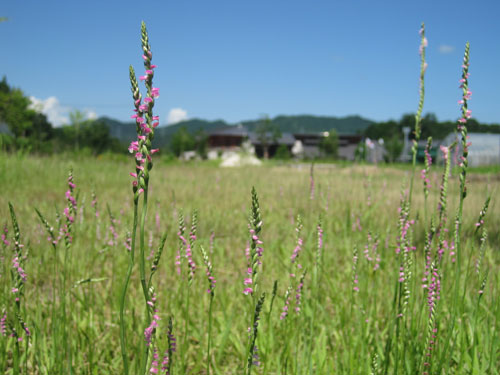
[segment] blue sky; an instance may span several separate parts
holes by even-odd
[[[425,22],[428,41],[425,112],[434,112],[441,121],[458,119],[460,93],[458,82],[465,43],[471,42],[470,87],[473,93],[470,105],[473,117],[485,123],[500,123],[500,2],[496,0],[468,2],[458,0],[410,1],[355,0],[333,1],[237,1],[96,1],[20,1],[3,2],[0,16],[8,17],[8,21],[0,24],[0,75],[6,75],[9,83],[34,99],[56,125],[66,121],[69,111],[77,109],[91,116],[107,116],[128,121],[133,110],[127,68],[132,63],[138,74],[143,72],[140,44],[140,24],[143,19],[148,28],[156,68],[154,84],[160,88],[160,97],[155,108],[163,124],[185,118],[223,119],[232,122],[268,116],[302,114],[341,116],[356,114],[378,121],[400,118],[401,114],[416,111],[418,97],[419,54],[419,23]]]

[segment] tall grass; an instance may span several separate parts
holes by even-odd
[[[447,160],[443,166],[427,163],[422,184],[415,176],[416,162],[409,175],[401,168],[366,166],[286,166],[221,170],[211,165],[163,165],[157,161],[151,177],[151,135],[156,120],[151,112],[155,97],[150,72],[145,75],[148,103],[143,108],[135,75],[131,73],[134,102],[138,111],[138,141],[130,146],[136,154],[132,190],[128,179],[130,162],[104,159],[22,158],[0,155],[0,216],[4,230],[0,247],[0,309],[0,371],[7,374],[113,374],[117,373],[208,374],[328,374],[332,373],[411,374],[499,374],[500,278],[495,271],[499,266],[500,209],[495,199],[500,185],[496,175],[478,176],[467,170],[466,103],[470,97],[465,70],[462,83],[466,87],[459,130],[465,145],[461,168],[452,171],[448,148],[442,148]],[[142,39],[146,64],[150,64],[149,42],[143,26]],[[98,209],[107,206],[109,222]],[[151,213],[151,198],[156,202],[156,216]],[[468,69],[468,48],[464,65]]]

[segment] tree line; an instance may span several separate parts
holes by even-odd
[[[111,137],[108,126],[100,121],[86,119],[81,112],[75,111],[70,114],[70,123],[56,128],[50,123],[45,115],[32,108],[31,101],[20,89],[9,86],[5,77],[0,82],[0,124],[4,130],[0,133],[0,149],[7,151],[21,150],[27,152],[46,154],[57,153],[67,151],[83,151],[96,155],[107,151],[116,152],[123,152],[123,145],[116,139]]]

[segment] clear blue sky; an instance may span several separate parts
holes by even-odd
[[[336,116],[355,114],[378,121],[399,118],[402,114],[415,111],[417,106],[419,64],[418,47],[420,22],[425,22],[428,41],[425,112],[434,112],[441,121],[458,119],[460,93],[458,82],[465,43],[471,42],[470,87],[473,93],[470,105],[473,117],[485,123],[500,123],[500,0],[463,2],[459,0],[409,1],[402,0],[286,1],[262,0],[200,1],[30,1],[5,1],[0,11],[9,20],[0,24],[0,75],[6,75],[9,83],[44,105],[54,122],[61,122],[73,108],[126,121],[130,118],[132,104],[127,68],[131,63],[139,73],[143,73],[140,44],[140,23],[143,19],[148,27],[156,70],[155,85],[161,89],[156,108],[163,125],[171,114],[173,120],[183,118],[223,119],[232,123],[266,114],[272,117],[281,114],[306,114]]]

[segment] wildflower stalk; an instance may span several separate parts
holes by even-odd
[[[149,299],[149,293],[146,281],[145,249],[146,247],[145,238],[145,222],[147,214],[148,192],[146,189],[144,191],[142,208],[140,226],[140,250],[139,261],[140,279],[143,291],[144,296],[146,303]],[[147,319],[149,322],[149,312],[147,315]]]
[[[191,291],[191,286],[194,278],[196,266],[193,260],[193,256],[192,252],[196,239],[196,234],[198,222],[198,215],[197,210],[194,210],[191,219],[191,227],[188,240],[180,233],[185,231],[180,224],[179,233],[179,237],[185,249],[185,256],[187,260],[187,265],[188,271],[187,280],[186,301],[185,305],[186,307],[184,316],[185,322],[183,344],[183,350],[184,354],[182,365],[183,370],[185,373],[187,366],[187,350],[188,342],[189,320],[190,297]],[[179,223],[183,225],[183,220]]]
[[[424,348],[423,359],[421,365],[421,370],[423,374],[432,374],[433,364],[433,354],[435,350],[438,330],[437,325],[437,313],[436,311],[438,302],[440,298],[441,280],[441,275],[435,263],[432,263],[430,267],[429,284],[427,289],[428,291],[427,300],[429,312],[428,317],[427,331]]]
[[[460,166],[461,166],[460,181],[460,198],[457,219],[458,219],[457,228],[457,232],[455,240],[457,256],[457,276],[455,288],[455,297],[457,297],[458,293],[460,269],[460,254],[461,246],[460,237],[462,221],[463,206],[463,202],[467,194],[466,187],[466,178],[468,163],[468,148],[470,145],[467,139],[467,132],[466,121],[471,115],[467,107],[471,94],[468,87],[468,81],[469,75],[468,71],[469,67],[469,43],[467,43],[465,49],[463,65],[462,77],[460,81],[463,94],[463,99],[459,102],[462,106],[462,116],[459,120],[458,130],[461,132],[462,154]]]
[[[213,275],[212,265],[204,248],[200,245],[200,250],[202,254],[203,260],[206,267],[206,274],[208,281],[209,287],[208,285],[207,293],[209,293],[210,299],[209,305],[208,320],[208,330],[207,351],[206,370],[208,375],[210,374],[210,363],[211,359],[210,355],[211,343],[212,316],[212,309],[213,301],[215,294],[215,289],[216,281]]]
[[[263,293],[258,300],[256,304],[253,318],[253,322],[250,333],[251,333],[250,338],[250,342],[247,359],[247,375],[251,375],[252,370],[252,366],[258,366],[259,364],[258,357],[256,357],[256,342],[258,334],[258,328],[260,317],[260,315],[265,298],[265,293]]]
[[[265,294],[264,294],[257,300],[259,270],[261,265],[261,261],[263,254],[262,242],[259,237],[260,232],[262,228],[262,221],[259,202],[255,187],[252,187],[251,194],[251,209],[248,226],[250,237],[250,244],[248,261],[243,293],[246,295],[251,295],[251,310],[254,314],[254,318],[253,323],[254,331],[252,331],[248,341],[247,350],[249,362],[244,366],[250,375],[251,371],[252,361],[257,330],[256,326],[258,318]]]
[[[463,202],[467,195],[466,186],[466,179],[468,163],[468,150],[469,144],[467,138],[467,132],[466,121],[471,116],[467,106],[471,93],[468,87],[468,81],[469,75],[468,71],[469,67],[469,43],[467,42],[466,44],[462,69],[462,77],[460,81],[463,94],[463,99],[459,102],[462,106],[462,116],[459,120],[458,130],[461,132],[462,153],[463,152],[460,165],[461,166],[460,181],[460,198],[457,219],[455,236],[456,256],[456,269],[455,292],[454,291],[455,300],[457,300],[459,291],[461,263],[461,232],[463,208]],[[453,325],[456,312],[456,304],[454,304],[453,318],[452,323]]]
[[[152,278],[155,273],[157,270],[160,259],[164,248],[167,237],[167,233],[164,233],[160,241],[160,243],[155,253],[151,267],[148,282],[148,288],[149,290],[152,286]]]
[[[251,280],[252,288],[247,289],[254,297],[257,293],[258,287],[259,265],[261,265],[261,258],[263,254],[262,241],[258,238],[262,227],[262,221],[260,211],[260,207],[256,190],[252,187],[252,205],[249,228],[250,227],[251,242],[250,253]]]
[[[430,152],[432,145],[432,137],[428,137],[427,144],[424,152],[425,156],[425,166],[422,172],[423,185],[424,197],[424,213],[425,225],[427,228],[428,219],[428,215],[427,202],[429,193],[430,183],[429,175],[430,171],[430,167],[432,164],[432,160]]]
[[[472,321],[472,333],[471,338],[470,347],[474,348],[474,354],[472,358],[475,360],[476,358],[476,352],[477,348],[474,344],[477,334],[476,330],[477,320],[477,313],[479,309],[480,302],[484,294],[489,271],[487,268],[483,273],[482,268],[482,261],[484,257],[485,253],[485,244],[487,240],[487,231],[483,227],[483,232],[480,240],[481,242],[479,253],[479,258],[477,262],[476,270],[478,278],[479,283],[479,287],[477,291],[477,300],[474,311]]]
[[[412,176],[410,182],[409,197],[408,199],[411,205],[414,178],[416,166],[416,160],[418,145],[420,139],[421,131],[421,118],[423,110],[424,101],[425,93],[425,86],[424,84],[425,72],[427,68],[427,64],[425,61],[425,49],[428,44],[427,40],[425,36],[425,26],[422,22],[420,32],[421,41],[419,49],[419,53],[421,61],[420,71],[419,86],[419,99],[418,108],[415,117],[415,129],[414,133],[415,137],[413,141],[412,150]]]
[[[275,280],[273,284],[273,286],[271,298],[270,305],[267,318],[267,325],[270,326],[270,320],[274,304],[274,301],[277,294],[278,284],[278,280]]]
[[[126,298],[127,291],[129,284],[134,264],[135,258],[136,229],[137,225],[138,209],[138,205],[134,203],[134,217],[132,234],[131,247],[129,258],[129,263],[120,299],[120,340],[123,364],[124,364],[124,374],[127,375],[129,374],[129,367],[127,349],[126,334],[126,330],[124,317],[124,313]]]
[[[125,299],[135,259],[136,233],[139,220],[139,244],[140,248],[139,261],[140,280],[145,300],[146,325],[150,326],[151,312],[147,305],[151,302],[149,290],[146,280],[145,249],[145,224],[147,215],[149,174],[153,166],[152,155],[159,150],[152,149],[152,142],[154,135],[154,130],[159,124],[157,116],[153,116],[153,109],[155,100],[159,95],[159,89],[152,86],[155,65],[151,64],[152,55],[145,23],[141,23],[141,41],[146,74],[139,78],[145,82],[147,94],[143,102],[134,69],[130,66],[129,73],[136,115],[131,116],[136,120],[137,141],[132,142],[129,147],[129,151],[135,154],[135,172],[129,174],[135,179],[132,184],[132,188],[134,196],[134,216],[129,263],[121,296],[120,305],[120,339],[125,375],[129,372],[125,331],[124,312]],[[146,369],[149,347],[145,346],[141,362],[141,374],[145,373]],[[141,193],[143,196],[140,222],[138,216],[139,200]]]
[[[186,297],[184,315],[185,326],[184,327],[184,335],[182,345],[183,356],[182,359],[182,365],[183,373],[187,372],[186,371],[187,365],[187,352],[188,340],[189,320],[190,298],[190,285],[189,283],[186,292]]]
[[[210,357],[211,341],[212,321],[212,310],[214,295],[210,294],[209,308],[208,317],[209,315],[208,322],[208,330],[207,334],[208,338],[207,343],[207,354],[206,367],[207,375],[210,375],[210,369],[211,355]]]
[[[315,189],[314,172],[314,162],[311,163],[310,172],[310,200],[314,200],[315,193]]]
[[[173,333],[173,321],[172,317],[169,317],[168,329],[167,334],[167,339],[168,343],[167,346],[167,350],[165,353],[162,365],[162,369],[165,375],[172,375],[171,369],[172,365],[173,353],[176,352],[176,339]]]
[[[49,223],[39,210],[36,207],[35,210],[39,218],[46,230],[49,236],[47,239],[51,244],[54,251],[53,268],[52,290],[53,290],[52,296],[51,311],[52,324],[51,326],[52,330],[52,334],[55,338],[56,334],[56,324],[53,322],[56,322],[56,295],[58,281],[60,287],[60,279],[58,269],[58,264],[57,247],[58,241],[54,233],[54,229]],[[61,299],[61,297],[58,298]]]
[[[462,98],[459,102],[461,106],[461,116],[458,122],[458,129],[461,133],[462,153],[460,164],[461,171],[459,176],[460,184],[460,191],[459,206],[457,211],[455,233],[456,263],[454,289],[454,300],[457,301],[460,287],[461,263],[461,234],[463,207],[463,202],[467,195],[466,184],[466,179],[468,164],[468,148],[470,145],[467,140],[467,133],[466,122],[471,116],[471,112],[468,108],[468,100],[470,100],[472,94],[468,87],[469,51],[470,46],[467,41],[465,48],[462,69],[462,75],[460,81],[460,87],[463,93]],[[444,363],[446,354],[456,321],[458,303],[454,303],[452,309],[450,327],[449,332],[440,362]]]
[[[475,235],[483,225],[484,223],[484,218],[487,212],[488,208],[491,198],[492,197],[488,196],[479,215],[478,219],[475,225],[476,226]]]
[[[66,250],[64,253],[64,258],[62,290],[62,306],[61,308],[63,316],[62,320],[63,334],[63,342],[65,343],[66,357],[67,357],[68,369],[71,375],[72,367],[72,354],[71,341],[68,334],[66,303],[67,297],[67,283],[69,267],[68,266],[68,258],[70,262],[74,258],[70,256],[74,239],[74,231],[73,224],[75,223],[77,212],[77,203],[76,198],[72,195],[76,186],[73,181],[73,171],[70,167],[69,175],[67,180],[68,184],[68,189],[65,194],[67,201],[67,206],[64,210],[64,215],[67,221],[62,228]]]
[[[378,355],[375,353],[372,357],[371,367],[371,371],[370,375],[378,375],[379,373]]]
[[[13,357],[13,373],[16,375],[20,373],[20,362],[21,358],[20,349],[20,341],[23,339],[21,335],[24,330],[28,339],[29,339],[29,331],[22,318],[21,317],[21,299],[24,295],[24,285],[26,281],[26,275],[23,269],[23,260],[21,238],[20,231],[13,205],[9,202],[9,207],[14,235],[14,254],[13,265],[14,271],[11,272],[12,280],[12,292],[15,297],[14,301],[14,313],[18,321],[12,327],[12,335],[15,339],[15,354]]]
[[[318,220],[317,227],[317,247],[315,265],[315,288],[317,288],[317,285],[318,281],[321,277],[322,276],[318,274],[322,270],[323,248],[323,229],[321,215]]]

